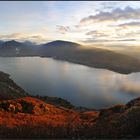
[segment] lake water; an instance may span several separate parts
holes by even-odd
[[[20,86],[29,93],[35,95],[43,95],[60,97],[69,101],[75,105],[87,107],[92,108],[99,108],[111,106],[111,105],[125,103],[134,98],[140,96],[140,73],[136,73],[125,75],[113,72],[108,70],[102,69],[98,69],[85,66],[77,64],[70,63],[68,62],[55,60],[51,58],[29,57],[0,57],[0,71],[2,71],[10,74],[12,79]]]

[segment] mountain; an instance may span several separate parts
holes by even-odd
[[[10,48],[21,47],[25,46],[23,44],[14,40],[10,40],[12,41],[7,41],[1,44],[1,48],[6,48],[4,49]]]
[[[24,47],[24,44],[21,43],[14,40],[10,40],[12,41],[7,41],[1,44],[0,47],[0,55],[3,56],[7,56],[12,55],[10,56],[17,55],[18,55],[23,47]]]
[[[132,72],[139,72],[140,70],[140,60],[137,59],[133,57],[118,53],[109,50],[97,48],[89,48],[91,49],[84,47],[79,47],[83,45],[81,45],[73,43],[71,43],[75,45],[71,45],[74,47],[67,47],[69,43],[70,42],[66,43],[63,41],[56,41],[43,45],[40,49],[40,53],[39,51],[40,56],[45,57],[52,57],[56,59],[65,60],[71,62],[80,64],[92,67],[98,68],[102,68],[117,72],[124,74],[128,74]],[[56,43],[59,42],[58,44]],[[61,47],[58,46],[60,46],[61,44]],[[60,45],[59,44],[60,42]]]
[[[28,45],[25,41],[25,43],[23,43],[13,40],[9,41],[7,41],[1,44],[0,47],[0,56],[6,56],[4,57],[9,56],[31,56],[35,54],[35,49],[34,51],[35,46],[34,45],[30,45],[28,42]]]
[[[65,57],[65,55],[68,55],[66,54],[72,50],[76,50],[75,49],[80,47],[82,45],[73,42],[58,40],[54,41],[53,41],[49,43],[44,44],[43,43],[39,49],[38,54],[39,52],[40,56],[41,56],[45,57],[43,56],[49,57],[58,58],[58,56],[63,57]]]
[[[50,42],[45,44],[39,45],[33,45],[32,43],[28,42],[23,42],[23,43],[12,40],[13,41],[8,41],[1,44],[0,47],[0,56],[5,56],[5,57],[9,56],[13,57],[16,56],[20,57],[25,56],[34,56],[47,57],[51,57],[56,59],[68,61],[70,62],[84,65],[97,68],[102,68],[124,74],[128,74],[134,72],[140,72],[140,60],[131,56],[130,56],[116,52],[105,49],[95,48],[96,47],[90,48],[90,49],[77,43],[66,41],[58,40]]]
[[[80,44],[72,42],[59,40],[55,40],[57,41],[53,41],[42,45],[44,47],[76,47],[80,46]]]

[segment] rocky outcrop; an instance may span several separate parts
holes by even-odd
[[[44,102],[35,98],[27,97],[25,97],[23,98],[12,100],[8,100],[0,101],[0,110],[2,111],[6,111],[10,113],[15,113],[15,114],[19,113],[32,114],[39,115],[49,113],[53,113],[56,111],[51,108],[56,108],[52,106],[54,105],[47,104]]]

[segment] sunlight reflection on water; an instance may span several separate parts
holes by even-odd
[[[136,73],[125,75],[109,71],[109,70],[93,68],[77,64],[70,63],[68,62],[55,60],[50,58],[31,57],[7,58],[0,58],[0,70],[4,72],[9,73],[14,81],[28,92],[35,95],[37,94],[51,96],[55,96],[60,97],[66,99],[75,105],[88,107],[95,108],[107,107],[119,103],[125,103],[134,98],[140,96],[140,73]]]

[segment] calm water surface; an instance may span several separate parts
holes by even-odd
[[[12,79],[19,85],[31,94],[35,95],[37,94],[41,95],[54,96],[60,97],[66,99],[75,105],[93,108],[98,108],[107,107],[119,103],[125,103],[134,98],[140,96],[140,73],[136,73],[125,75],[117,73],[102,69],[97,69],[77,64],[70,63],[68,62],[55,60],[51,58],[29,57],[17,57],[10,58],[8,57],[4,58],[0,57],[0,71],[2,71],[10,74]]]

